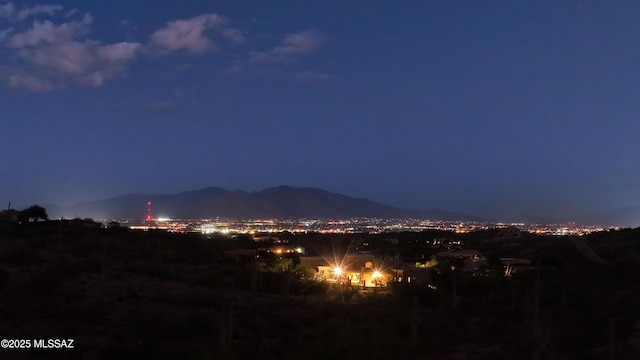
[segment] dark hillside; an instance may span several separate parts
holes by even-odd
[[[531,259],[538,270],[520,271],[506,278],[499,267],[483,275],[444,267],[433,276],[433,287],[399,286],[363,293],[353,288],[303,280],[297,270],[284,270],[276,264],[224,256],[224,250],[257,247],[248,237],[205,237],[198,234],[175,234],[158,231],[139,232],[121,228],[105,229],[88,220],[74,220],[5,225],[0,232],[0,307],[4,315],[0,330],[4,338],[75,338],[77,348],[71,351],[3,351],[2,359],[95,358],[137,357],[175,359],[185,358],[272,359],[376,359],[399,358],[446,359],[532,359],[531,354],[539,354],[539,359],[603,359],[611,349],[622,358],[640,357],[640,281],[639,270],[627,259],[619,265],[614,261],[638,240],[636,231],[602,233],[587,240],[611,265],[594,264],[575,248],[569,238],[526,236],[519,239],[520,246],[513,246],[513,240],[495,240],[496,231],[462,234],[442,232],[400,233],[391,245],[383,235],[349,234],[335,236],[315,234],[283,234],[294,242],[318,249],[338,249],[360,241],[370,242],[374,252],[423,253],[429,248],[426,239],[454,238],[477,246],[489,259],[506,255]],[[612,349],[610,345],[610,327],[616,331]],[[451,297],[455,282],[457,298]]]

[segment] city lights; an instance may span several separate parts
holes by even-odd
[[[492,229],[497,229],[513,232],[526,232],[541,235],[567,236],[576,235],[583,235],[608,229],[602,226],[580,226],[573,224],[534,224],[481,222],[471,221],[467,222],[413,219],[352,218],[345,220],[315,219],[260,219],[246,220],[225,218],[205,219],[173,219],[166,217],[153,218],[149,212],[144,223],[138,224],[134,221],[119,219],[124,223],[128,223],[138,228],[161,228],[169,231],[192,232],[200,232],[204,234],[251,234],[255,240],[265,237],[270,238],[271,234],[284,232],[295,233],[306,233],[339,234],[362,233],[375,234],[405,232],[415,232],[433,230],[451,231],[457,233],[464,233]],[[294,248],[293,251],[303,255],[305,248]]]

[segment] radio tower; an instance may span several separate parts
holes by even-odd
[[[147,204],[148,209],[147,210],[146,220],[149,221],[153,219],[151,211],[151,207],[152,203],[151,201],[148,201]]]

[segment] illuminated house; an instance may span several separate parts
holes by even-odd
[[[300,257],[300,265],[304,267],[315,271],[314,279],[318,280],[364,287],[383,287],[393,280],[393,275],[391,267],[384,266],[383,262],[371,255],[367,254],[359,254],[355,255],[347,255],[342,258],[330,259],[323,257]]]

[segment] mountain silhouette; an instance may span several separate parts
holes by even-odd
[[[275,218],[340,218],[363,217],[388,218],[413,218],[457,221],[479,221],[479,218],[464,214],[433,209],[428,211],[397,208],[362,198],[356,198],[316,188],[284,186],[278,186],[254,192],[246,192],[241,190],[231,191],[217,187],[213,187],[176,194],[153,195],[149,194],[130,194],[102,200],[80,203],[66,208],[56,209],[52,216],[57,217],[75,217],[101,219],[143,219],[147,212],[147,202],[151,202],[152,217],[168,217],[176,219],[203,219],[216,217],[242,219]]]

